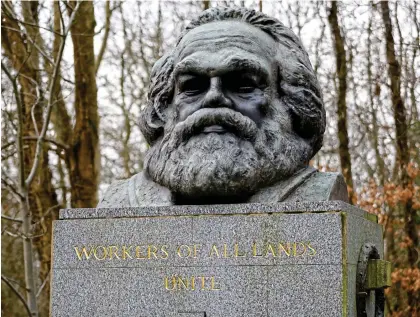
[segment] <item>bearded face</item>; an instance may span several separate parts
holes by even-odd
[[[279,98],[278,67],[275,60],[276,52],[276,43],[271,37],[262,31],[246,23],[229,21],[205,24],[190,31],[179,44],[174,55],[174,73],[175,87],[172,101],[165,114],[166,120],[163,135],[152,147],[146,155],[145,166],[147,172],[154,181],[170,189],[173,193],[192,198],[249,196],[259,189],[289,177],[298,170],[307,165],[313,151],[312,147],[293,131],[289,108],[284,98]]]

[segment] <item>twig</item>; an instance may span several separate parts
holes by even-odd
[[[2,214],[1,217],[3,219],[16,222],[20,223],[24,222],[20,219],[18,219],[7,216]]]
[[[26,36],[26,37],[31,43],[46,60],[53,65],[54,65],[54,63],[49,56],[45,53],[25,31],[13,28],[12,27],[2,26],[2,28],[3,28],[20,33],[24,33]]]
[[[21,284],[22,283],[18,281],[9,277],[7,277],[7,280],[10,282],[15,284],[21,288],[25,290],[26,290],[25,286]]]
[[[16,101],[18,117],[18,143],[17,141],[18,149],[18,158],[20,178],[20,184],[23,189],[25,185],[24,178],[24,173],[23,168],[24,164],[23,155],[23,130],[22,132],[23,121],[22,104],[20,98],[20,96],[16,82],[16,77],[13,77],[7,69],[3,62],[1,62],[1,67],[4,72],[9,79],[11,81]]]
[[[23,296],[20,293],[10,282],[5,276],[1,275],[1,280],[5,282],[17,296],[19,299],[23,304],[27,312],[29,317],[33,316],[32,315],[31,311]]]
[[[31,108],[31,117],[35,132],[38,137],[39,135],[39,133],[35,116],[35,109],[39,104],[39,102],[41,98],[41,90],[38,84],[34,79],[23,74],[18,74],[21,76],[32,82],[35,85],[36,89],[36,99],[32,107]]]
[[[2,177],[1,180],[2,184],[8,189],[9,189],[12,194],[15,195],[18,200],[22,199],[23,197],[14,186],[7,181],[7,180]]]
[[[19,189],[21,196],[20,203],[23,215],[21,228],[23,238],[24,260],[25,283],[28,302],[27,303],[23,300],[30,316],[38,317],[38,310],[35,289],[35,279],[33,263],[33,257],[34,255],[31,234],[31,213],[29,207],[29,194],[28,190],[34,178],[40,162],[42,153],[44,140],[46,135],[54,102],[54,88],[59,76],[59,70],[67,37],[78,10],[82,1],[78,1],[71,15],[67,26],[64,31],[61,41],[58,54],[55,61],[52,79],[49,85],[49,96],[47,105],[43,115],[43,120],[41,132],[37,140],[33,164],[28,176],[25,180],[24,168],[23,143],[23,109],[20,95],[16,81],[16,77],[13,77],[7,69],[3,62],[1,64],[2,69],[12,83],[14,93],[16,100],[18,119],[17,143],[19,174]],[[21,295],[19,298],[23,299]],[[36,48],[37,46],[33,43]]]
[[[71,148],[69,146],[65,144],[55,140],[47,138],[44,138],[44,141],[55,145],[56,146],[65,150],[67,151]],[[23,138],[23,139],[29,141],[36,141],[40,138],[39,137],[33,136],[28,136]]]
[[[50,271],[49,271],[46,278],[44,280],[37,293],[36,296],[38,298],[46,284],[46,283],[49,279],[50,275]]]
[[[25,181],[25,186],[28,188],[32,181],[35,176],[40,161],[41,155],[42,147],[45,137],[49,123],[51,114],[54,96],[53,92],[58,78],[60,62],[63,54],[67,36],[70,30],[71,25],[79,8],[81,4],[81,1],[78,1],[71,15],[67,26],[64,32],[60,46],[58,55],[55,63],[53,75],[50,85],[49,90],[48,88],[49,94],[48,103],[46,109],[44,113],[44,120],[41,132],[37,141],[34,163],[33,162],[32,168],[28,176]]]
[[[58,32],[56,32],[52,29],[45,27],[32,23],[21,20],[16,17],[10,16],[10,14],[7,14],[9,18],[10,18],[21,24],[30,26],[46,30],[55,34],[59,36],[62,36],[62,34]]]
[[[5,230],[1,232],[3,233],[1,234],[5,233],[11,236],[12,237],[17,238],[21,238],[23,237],[21,233],[17,234],[11,232],[7,230]]]
[[[40,218],[39,221],[35,222],[34,225],[35,225],[43,221],[43,219],[47,217],[53,210],[61,206],[62,205],[58,204],[56,205],[55,205],[49,208],[48,209]]]
[[[110,30],[110,22],[113,11],[110,7],[110,1],[106,1],[105,6],[106,15],[105,30],[104,36],[100,50],[95,63],[95,73],[97,74],[106,48]]]

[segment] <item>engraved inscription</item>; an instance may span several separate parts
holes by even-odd
[[[216,291],[220,290],[220,284],[216,280],[215,276],[206,277],[208,276],[191,276],[187,277],[183,276],[164,276],[164,286],[166,290],[171,291],[183,291],[181,290],[188,291]]]
[[[278,258],[311,257],[316,256],[317,251],[314,245],[309,241],[303,241],[285,242],[283,241],[275,243],[271,242],[267,243],[258,242],[254,242],[249,245],[238,243],[210,243],[205,245],[199,244],[182,244],[178,245],[154,244],[148,243],[136,245],[102,245],[74,246],[76,258],[80,261],[150,261],[174,259],[175,258],[193,260],[204,258],[215,260],[231,259],[262,258]],[[215,276],[191,276],[179,275],[176,273],[170,276],[164,276],[162,286],[167,291],[171,292],[214,291],[218,291],[223,289],[221,281]]]
[[[314,257],[317,253],[316,248],[312,245],[310,241],[301,241],[297,242],[260,243],[254,242],[249,246],[236,243],[212,243],[208,245],[194,244],[184,244],[175,246],[154,244],[130,245],[102,245],[74,246],[75,254],[79,261],[84,261],[125,260],[164,260],[176,257],[180,258],[189,259],[207,258],[214,259],[255,258],[267,258],[271,257],[275,258],[290,257]]]

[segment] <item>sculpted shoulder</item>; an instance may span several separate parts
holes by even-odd
[[[128,191],[127,192],[128,187],[127,186],[128,180],[119,180],[121,181],[116,181],[111,184],[106,191],[103,197],[98,204],[97,208],[103,208],[120,207],[120,206],[124,207],[129,206]]]
[[[327,172],[317,172],[303,184],[299,187],[289,196],[283,201],[287,202],[310,201],[323,201],[340,200],[348,203],[349,201],[347,187],[343,175],[339,173]]]
[[[120,181],[113,182],[109,187],[105,193],[104,196],[97,206],[99,208],[132,207],[159,206],[165,206],[172,205],[172,196],[169,190],[150,180],[147,174],[142,171],[129,179]]]
[[[249,203],[301,202],[306,201],[319,201],[340,200],[345,202],[349,202],[347,188],[343,177],[340,173],[320,172],[313,168],[309,167],[300,171],[288,179],[268,187],[264,188],[250,198]],[[98,208],[160,206],[169,206],[174,204],[171,192],[166,188],[154,182],[143,172],[135,175],[129,179],[112,183],[105,193],[103,198],[98,205]]]
[[[252,197],[249,202],[258,203],[269,202],[273,203],[278,202],[292,202],[315,201],[319,201],[340,200],[345,202],[349,202],[347,188],[343,177],[340,173],[324,172],[320,172],[312,167],[308,167],[299,171],[294,175],[288,179],[277,183],[272,186],[264,188]]]
[[[144,171],[127,180],[112,184],[98,207],[153,206],[166,206],[175,204],[260,203],[337,200],[348,201],[347,189],[341,174],[319,172],[308,164],[321,147],[326,126],[326,113],[320,88],[309,58],[299,38],[279,21],[260,12],[243,8],[215,8],[205,11],[190,23],[176,42],[176,47],[157,62],[152,69],[147,103],[141,112],[139,127],[150,147],[144,157]]]

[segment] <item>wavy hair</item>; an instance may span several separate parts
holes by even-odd
[[[319,85],[308,56],[299,38],[279,21],[260,12],[240,7],[229,8],[223,7],[216,7],[204,11],[186,27],[176,42],[177,46],[184,36],[191,30],[201,25],[212,22],[233,20],[247,23],[262,30],[272,37],[278,45],[276,60],[278,65],[278,98],[287,105],[292,121],[294,131],[312,146],[312,156],[316,154],[322,145],[326,122],[325,117],[325,110]],[[141,130],[148,143],[152,145],[162,136],[165,121],[164,110],[169,106],[173,98],[174,86],[174,60],[172,51],[161,58],[156,62],[152,70],[147,104],[140,117],[140,124]]]

